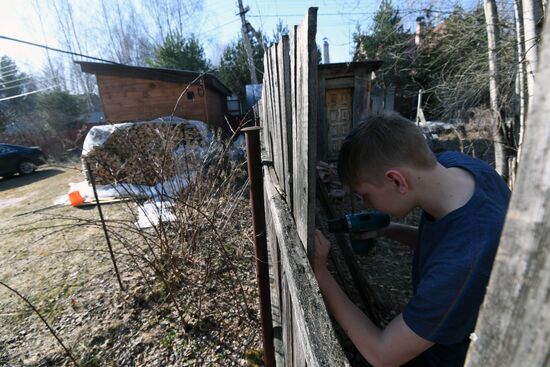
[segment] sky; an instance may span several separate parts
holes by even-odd
[[[289,27],[300,23],[308,8],[312,6],[318,7],[317,43],[321,45],[326,37],[330,46],[330,62],[351,62],[353,50],[353,34],[358,24],[364,29],[368,29],[381,0],[304,1],[300,0],[243,0],[243,5],[251,7],[246,19],[258,30],[263,30],[264,34],[272,35],[279,20]],[[56,22],[55,2],[51,0],[0,0],[0,35],[15,38],[64,49]],[[189,26],[190,30],[197,35],[203,43],[207,57],[216,64],[225,45],[239,37],[241,24],[236,0],[205,0],[203,10]],[[7,55],[16,61],[22,71],[31,72],[38,72],[43,69],[47,59],[45,50],[0,39],[0,55]],[[93,16],[94,8],[99,12],[101,0],[68,0],[76,13],[75,17],[92,23],[101,21]],[[418,10],[427,5],[429,0],[394,0],[394,4],[406,10],[402,11],[405,28],[414,28],[414,20],[418,14]],[[94,35],[79,34],[77,28],[74,33],[86,44],[93,43]],[[93,51],[93,47],[86,52],[91,56],[105,58],[105,56]],[[136,19],[136,22],[147,22],[147,19]],[[118,1],[123,6],[125,0],[107,0]]]

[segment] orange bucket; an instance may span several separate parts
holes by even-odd
[[[72,206],[76,206],[80,205],[84,203],[84,198],[80,195],[79,191],[73,191],[68,194],[70,203]]]

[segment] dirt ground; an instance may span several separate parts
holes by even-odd
[[[81,182],[84,177],[76,164],[66,168],[45,166],[32,175],[0,180],[0,280],[18,291],[36,307],[71,351],[81,366],[144,366],[247,365],[256,359],[259,342],[259,322],[253,316],[248,324],[232,325],[228,320],[228,325],[238,329],[239,339],[223,338],[216,326],[204,324],[190,330],[183,329],[176,313],[161,288],[144,281],[135,265],[122,256],[117,256],[118,264],[127,291],[120,290],[115,276],[102,229],[97,224],[98,214],[96,207],[80,209],[67,206],[49,208],[59,196],[67,194],[69,182]],[[18,297],[0,285],[0,366],[66,366],[73,364],[36,314]],[[119,203],[102,206],[106,219],[128,219],[128,204]],[[249,232],[249,216],[244,214],[235,225],[236,229],[245,234]],[[244,288],[250,299],[256,300],[253,271]],[[254,264],[252,254],[243,255],[243,261]],[[115,254],[124,250],[113,240]],[[96,225],[84,225],[93,221]]]
[[[69,207],[56,208],[33,213],[33,211],[53,205],[56,198],[67,193],[68,183],[82,180],[80,171],[72,168],[45,167],[31,175],[0,180],[0,279],[8,285],[27,297],[54,325],[67,308],[85,307],[76,295],[81,289],[89,287],[101,287],[107,293],[110,268],[106,257],[94,252],[77,251],[78,248],[97,248],[101,242],[101,233],[92,228],[75,228],[70,235],[63,232],[55,232],[59,225],[70,224],[70,220],[59,220],[55,218],[59,215],[91,217],[97,214],[92,211],[82,211]],[[0,288],[0,365],[34,365],[44,357],[48,359],[55,359],[60,349],[53,338],[23,302],[5,289]],[[79,318],[76,312],[71,317]],[[111,206],[109,215],[113,215]]]

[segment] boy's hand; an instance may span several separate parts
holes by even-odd
[[[331,246],[330,242],[322,233],[322,232],[316,229],[315,232],[315,243],[314,266],[314,270],[317,274],[317,272],[326,269],[326,265],[327,257],[329,253]]]

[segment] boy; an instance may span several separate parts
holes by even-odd
[[[314,271],[329,310],[364,357],[374,366],[463,366],[469,342],[485,292],[499,240],[510,195],[510,191],[497,172],[484,162],[456,152],[443,153],[436,158],[430,150],[420,130],[410,121],[397,114],[372,115],[348,135],[340,151],[338,169],[341,180],[363,199],[365,205],[399,218],[406,216],[414,207],[420,207],[423,211],[419,228],[393,223],[382,231],[362,234],[363,238],[384,235],[414,248],[413,273],[413,295],[403,311],[382,330],[378,329],[347,297],[326,268],[326,259],[331,245],[319,230],[315,235],[316,248]]]

